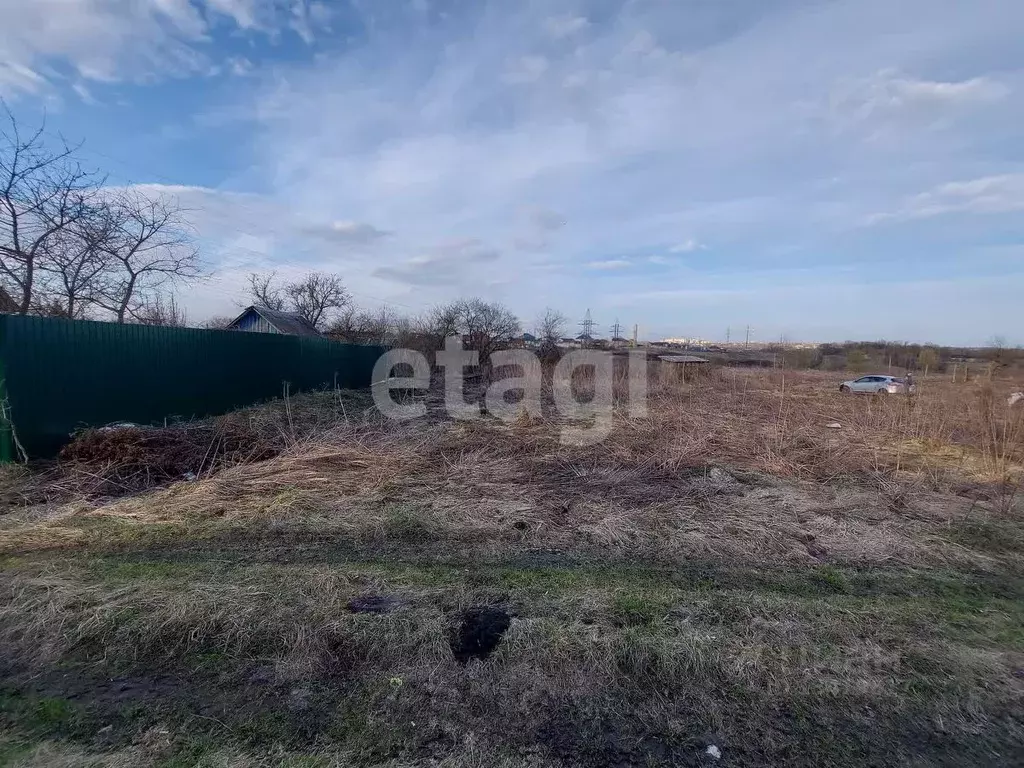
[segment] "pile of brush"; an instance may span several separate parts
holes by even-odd
[[[79,494],[108,496],[135,492],[180,479],[194,479],[237,464],[267,459],[277,455],[285,446],[279,433],[259,429],[253,422],[229,415],[218,419],[157,428],[127,426],[84,430],[60,452],[58,465],[64,478]]]
[[[270,402],[214,418],[159,427],[119,425],[81,431],[62,449],[49,486],[66,491],[66,496],[87,497],[124,495],[176,481],[207,477],[223,468],[273,458],[300,440],[310,439],[346,423],[364,407],[368,397],[365,393],[325,392],[307,394]]]

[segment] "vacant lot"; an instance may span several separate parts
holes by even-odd
[[[587,449],[560,445],[556,419],[454,422],[437,415],[403,424],[381,421],[364,397],[332,392],[194,427],[191,436],[147,434],[85,437],[56,469],[5,471],[0,531],[0,761],[17,765],[435,765],[439,766],[674,765],[1011,765],[1024,759],[1024,519],[1020,491],[1024,416],[1005,405],[1012,382],[923,381],[918,397],[844,398],[826,375],[725,371],[690,385],[653,382],[648,416],[618,415],[610,438]]]

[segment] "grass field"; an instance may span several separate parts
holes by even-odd
[[[438,415],[402,424],[378,420],[363,397],[330,393],[278,410],[260,427],[268,445],[233,462],[212,463],[208,448],[190,480],[146,482],[97,457],[42,471],[5,469],[0,522],[0,763],[12,765],[311,766],[805,765],[1012,765],[1024,760],[1024,507],[1021,493],[1024,416],[1004,404],[1013,382],[924,380],[916,398],[840,396],[834,374],[725,371],[691,384],[652,382],[648,416],[618,415],[610,438],[588,448],[560,445],[556,419],[450,421]]]

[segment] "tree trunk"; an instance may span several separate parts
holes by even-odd
[[[24,281],[22,285],[22,299],[18,310],[18,314],[23,315],[27,315],[31,307],[33,282],[34,276],[34,265],[31,256],[26,264]]]

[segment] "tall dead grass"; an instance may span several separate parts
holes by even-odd
[[[656,381],[651,387],[648,438],[667,443],[666,460],[682,464],[707,459],[778,475],[821,479],[873,471],[922,471],[931,467],[999,479],[1019,474],[1024,456],[1024,409],[1007,407],[1000,387],[988,382],[966,385],[934,380],[921,384],[916,395],[862,396],[844,395],[838,391],[838,376],[811,372],[720,370],[714,378],[681,388]]]

